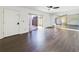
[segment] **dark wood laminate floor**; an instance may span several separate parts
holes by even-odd
[[[18,35],[5,38],[1,40],[0,41],[0,51],[3,52],[79,52],[79,32],[75,31],[65,30],[53,28],[48,28],[50,29],[41,29],[33,31],[27,34]]]

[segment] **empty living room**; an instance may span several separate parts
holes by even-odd
[[[0,6],[0,52],[79,52],[79,6]]]
[[[79,59],[79,0],[0,0],[0,59]]]

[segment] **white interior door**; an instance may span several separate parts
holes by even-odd
[[[3,12],[1,7],[0,10],[0,39],[3,38]]]
[[[13,10],[8,9],[4,9],[4,36],[9,36],[14,35],[19,33],[19,16],[18,12],[17,12]]]

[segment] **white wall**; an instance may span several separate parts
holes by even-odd
[[[56,16],[55,15],[51,15],[51,25],[55,25],[55,20]]]
[[[38,15],[42,15],[43,16],[44,24],[43,22],[44,25],[42,26],[46,27],[51,24],[49,23],[50,21],[49,20],[50,18],[48,13],[43,12],[31,9],[18,7],[4,7],[6,8],[13,9],[19,11],[21,15],[27,15],[26,16],[27,21],[29,21],[29,13]],[[23,17],[24,17],[25,16],[23,16]],[[27,25],[27,27],[28,27],[28,26]]]
[[[79,25],[79,14],[75,14],[73,15],[68,15],[67,18],[67,24],[72,25]]]
[[[0,39],[3,38],[3,19],[2,21],[3,17],[3,10],[4,9],[0,8]]]
[[[14,10],[12,10],[5,8],[4,9],[4,13],[3,11],[4,17],[3,21],[4,19],[4,36],[8,36],[18,34],[19,32],[19,28],[20,30],[19,26],[20,28],[19,24],[16,23],[18,23],[20,19],[19,14],[20,13]]]
[[[19,30],[20,30],[20,32],[18,32],[18,34],[26,33],[26,32],[29,32],[29,13],[33,14],[42,15],[43,16],[43,27],[48,27],[50,25],[50,18],[48,13],[42,12],[40,11],[29,9],[28,8],[22,8],[22,7],[0,7],[1,8],[4,9],[4,13],[2,12],[2,14],[1,15],[5,13],[6,9],[12,10],[11,11],[15,11],[19,13],[19,16],[20,18],[19,17],[20,27],[19,27],[20,29]],[[5,21],[6,20],[6,18],[4,18],[3,19],[1,17],[3,17],[3,16],[0,17],[0,21],[1,23],[0,24],[2,25],[0,26],[0,31],[2,32],[1,29],[2,28],[2,30],[4,30],[2,27],[3,27],[2,24],[1,24],[2,23],[1,20],[4,20]],[[8,22],[8,19],[10,20],[11,18],[9,18],[9,15],[7,14],[7,16],[8,18],[7,18],[7,22]],[[10,30],[10,28],[8,28],[8,31],[12,31],[12,30]],[[4,37],[7,36],[5,33]],[[6,16],[5,14],[4,17]],[[9,25],[9,23],[7,23]],[[1,36],[1,37],[3,37]],[[5,20],[4,20],[5,19]],[[6,22],[5,22],[6,23]],[[11,25],[12,26],[12,25]],[[6,30],[6,29],[5,29]],[[9,35],[10,36],[10,35]]]

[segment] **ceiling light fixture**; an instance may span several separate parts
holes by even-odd
[[[48,10],[53,9],[57,9],[61,7],[56,6],[58,7],[51,6],[47,6]]]

